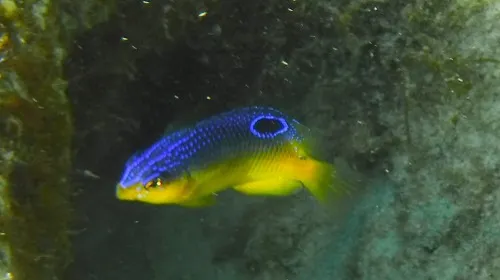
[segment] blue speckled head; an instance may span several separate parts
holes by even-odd
[[[133,156],[127,161],[125,170],[119,183],[119,187],[126,188],[139,185],[146,186],[156,179],[168,180],[215,162],[265,149],[282,145],[291,141],[302,141],[302,137],[297,130],[298,122],[275,109],[267,107],[246,107],[217,115],[201,121],[194,125],[163,137],[142,153]]]

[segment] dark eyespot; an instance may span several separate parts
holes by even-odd
[[[255,135],[259,137],[273,137],[279,134],[286,132],[288,129],[288,124],[283,118],[279,118],[270,116],[260,116],[253,121],[250,127],[251,132]]]
[[[262,133],[274,133],[278,131],[283,128],[282,124],[279,120],[273,119],[264,118],[259,120],[254,124],[254,129],[259,132]]]

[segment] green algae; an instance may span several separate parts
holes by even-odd
[[[2,175],[8,179],[3,199],[9,206],[8,212],[4,210],[2,214],[3,228],[6,242],[10,248],[10,262],[7,271],[16,279],[52,279],[61,273],[70,257],[68,235],[68,226],[71,212],[68,200],[70,191],[67,176],[70,166],[70,146],[72,130],[69,107],[64,97],[65,87],[60,78],[62,74],[61,57],[56,51],[61,48],[54,22],[48,15],[51,11],[50,3],[46,1],[32,6],[32,12],[22,7],[13,13],[9,20],[5,16],[3,24],[10,26],[9,38],[13,41],[9,50],[3,50],[7,56],[0,67],[2,96],[1,111],[9,119],[17,124],[17,132],[15,140],[7,134],[1,143],[13,143],[12,147],[1,147],[12,151],[15,158]]]
[[[68,35],[76,31],[77,24],[65,26],[59,25],[63,14],[60,1],[40,0],[15,1],[7,0],[0,2],[0,122],[2,130],[0,134],[0,202],[0,247],[3,258],[0,263],[0,272],[4,277],[23,280],[43,279],[60,279],[66,266],[71,260],[71,252],[69,239],[69,229],[72,213],[70,202],[71,188],[68,177],[71,166],[71,145],[73,130],[71,115],[71,108],[66,97],[66,83],[63,78],[63,63]]]

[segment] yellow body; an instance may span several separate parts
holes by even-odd
[[[327,194],[340,186],[335,183],[336,176],[334,167],[329,163],[318,161],[308,156],[302,147],[295,143],[290,143],[290,146],[270,155],[264,153],[248,156],[235,158],[217,163],[200,170],[192,170],[171,182],[160,182],[155,188],[145,188],[140,184],[126,188],[117,187],[117,198],[124,200],[136,200],[153,204],[175,204],[194,207],[212,205],[215,201],[215,194],[226,189],[231,188],[239,192],[249,195],[284,196],[289,195],[304,187],[310,191],[318,200],[325,201]]]

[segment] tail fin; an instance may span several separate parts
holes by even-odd
[[[330,164],[326,160],[328,152],[322,148],[326,146],[325,138],[321,136],[321,131],[317,130],[313,130],[297,122],[295,125],[296,128],[303,137],[300,143],[296,144],[301,154],[307,158],[305,165],[299,170],[302,184],[322,203],[329,203],[340,198],[344,198],[345,195],[353,195],[355,190],[357,192],[363,189],[362,185],[366,185],[366,181],[363,175],[352,169],[349,164],[340,158],[335,159],[335,164]]]
[[[315,159],[308,159],[308,167],[301,180],[305,188],[309,190],[315,198],[323,204],[330,203],[346,195],[350,195],[353,191],[355,187],[355,183],[343,175],[342,169],[343,167],[339,168],[327,162],[314,160]]]

